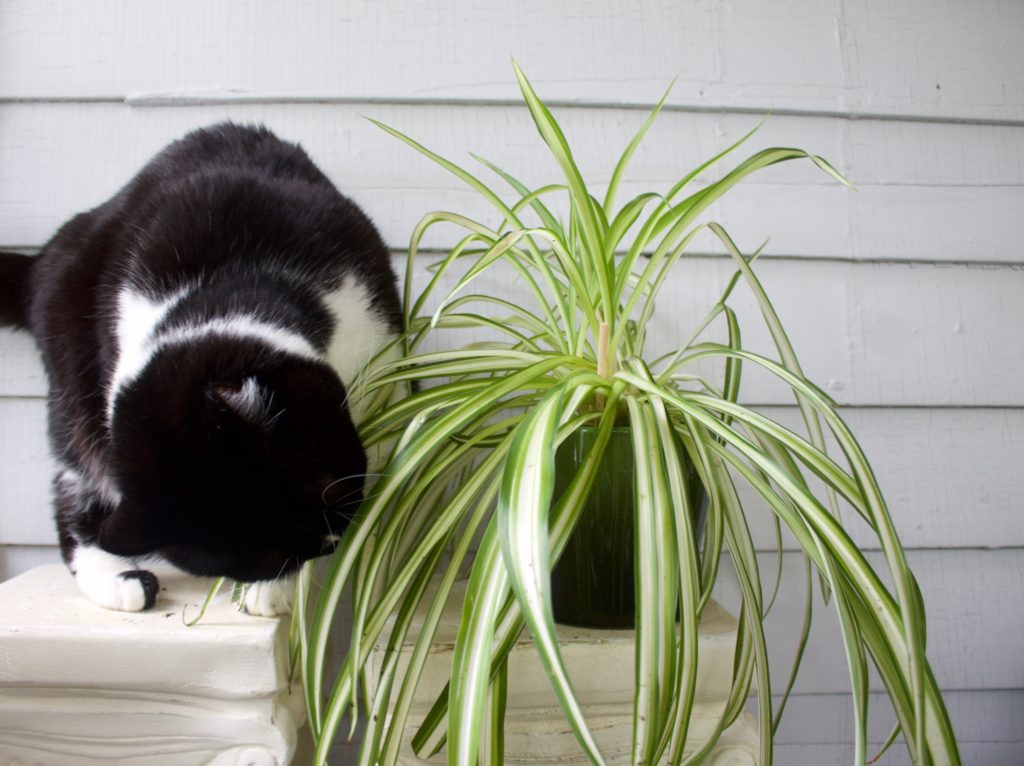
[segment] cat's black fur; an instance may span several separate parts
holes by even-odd
[[[246,316],[301,337],[321,356],[336,333],[345,333],[323,299],[347,278],[366,286],[372,309],[391,332],[399,331],[401,311],[389,254],[369,219],[336,189],[300,147],[283,142],[265,129],[222,124],[192,133],[163,150],[110,201],[67,222],[36,257],[0,253],[0,323],[29,329],[39,345],[49,380],[49,432],[59,469],[55,484],[57,521],[62,553],[70,564],[79,545],[90,545],[126,557],[161,556],[188,572],[251,581],[273,578],[330,549],[329,532],[338,533],[360,497],[366,460],[346,406],[346,388],[325,360],[287,353],[258,338],[212,333],[189,342],[167,345],[109,402],[119,351],[118,298],[126,288],[156,302],[187,289],[156,326],[165,333],[225,317]],[[241,391],[255,380],[260,392],[259,407],[238,404]]]

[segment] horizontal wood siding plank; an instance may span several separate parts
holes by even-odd
[[[61,559],[60,552],[56,545],[44,546],[29,546],[0,544],[0,583],[38,566],[49,564],[60,563]]]
[[[928,656],[941,690],[1024,689],[1024,666],[1019,660],[1019,645],[1015,639],[1024,629],[1024,590],[1017,586],[1024,581],[1024,549],[996,550],[917,550],[908,552],[908,560],[920,586],[927,612]],[[824,605],[816,591],[813,623],[804,661],[794,690],[801,694],[848,693],[850,681],[834,604]],[[803,621],[804,566],[797,555],[786,555],[783,561],[783,577],[780,595],[765,623],[774,690],[784,690]],[[729,559],[725,559],[715,592],[717,599],[734,614],[739,602],[739,588]],[[774,583],[778,555],[761,552],[759,559],[763,586],[769,594]],[[886,571],[882,552],[868,552],[865,559],[879,572]],[[872,670],[871,691],[884,691],[884,685]]]
[[[806,374],[840,403],[861,406],[1024,406],[1024,335],[1014,329],[1024,326],[1024,269],[902,264],[862,264],[765,258],[755,267],[789,332]],[[733,273],[727,259],[694,259],[681,262],[663,288],[661,304],[649,329],[648,359],[675,349],[704,317]],[[0,396],[36,396],[45,394],[45,383],[35,346],[29,336],[0,329]],[[741,283],[730,299],[742,322],[744,347],[777,358],[752,293]],[[742,394],[747,403],[772,405],[792,403],[792,396],[768,373],[747,364]],[[499,267],[474,282],[476,292],[493,292],[533,307],[532,293],[518,276]],[[483,337],[459,330],[440,332],[429,342],[432,348],[448,348]],[[696,365],[695,370],[714,376],[720,365],[709,362]],[[417,289],[424,287],[427,271],[418,267]],[[395,256],[396,271],[404,272],[405,257]],[[721,339],[721,329],[713,326],[707,337]],[[424,257],[424,266],[434,258]]]
[[[854,762],[854,746],[850,744],[840,744],[787,744],[777,746],[774,751],[775,762],[789,766],[823,766],[823,764],[844,764]],[[962,744],[959,748],[961,763],[982,766],[1020,766],[1024,761],[1024,744],[1018,742],[1010,743],[979,743],[970,742]],[[914,766],[905,749],[901,750],[895,745],[879,763],[889,766]],[[872,746],[879,747],[881,743],[873,742]],[[873,749],[872,754],[878,750]]]
[[[787,331],[807,375],[840,403],[862,405],[954,406],[959,405],[1020,406],[1024,400],[1018,377],[1024,370],[1024,336],[1009,329],[1024,324],[1024,306],[1016,299],[1024,287],[1024,270],[892,264],[863,264],[767,259],[754,267]],[[649,361],[676,350],[705,316],[734,272],[730,260],[683,260],[667,279],[648,332],[646,355]],[[754,295],[742,282],[728,299],[740,318],[744,347],[778,359]],[[794,398],[771,373],[748,363],[743,373],[742,401],[759,404],[788,404]],[[498,268],[477,278],[468,291],[496,294],[531,308],[537,304],[527,286],[509,269]],[[462,331],[445,331],[430,340],[435,347],[451,347],[483,336],[470,336]],[[695,364],[692,370],[719,380],[718,365],[709,362]],[[709,339],[725,339],[720,327],[710,329]],[[426,271],[417,273],[417,288],[425,283]],[[1000,344],[1004,353],[992,353],[992,342]]]
[[[38,399],[14,399],[2,398],[0,402],[0,544],[37,545],[56,545],[57,539],[51,504],[51,484],[55,464],[50,456],[46,433],[45,401]]]
[[[26,333],[5,328],[0,328],[0,396],[45,396],[47,389],[45,375],[36,345],[32,337]]]
[[[1024,35],[1024,12],[1017,3],[955,1],[936,14],[928,0],[831,5],[804,0],[777,3],[653,2],[639,9],[609,0],[551,3],[535,0],[514,4],[429,2],[404,4],[310,2],[298,9],[276,3],[183,1],[170,5],[132,3],[127,0],[37,2],[24,0],[4,2],[0,19],[0,94],[8,98],[232,97],[247,98],[508,100],[518,98],[509,61],[517,57],[547,99],[607,103],[653,103],[673,75],[683,72],[671,103],[694,108],[781,109],[858,115],[881,114],[931,118],[1017,121],[1024,119],[1024,66],[1016,46]]]
[[[533,186],[558,180],[558,174],[524,108],[369,105],[293,105],[271,104],[142,109],[112,104],[0,104],[0,171],[9,182],[0,185],[0,246],[40,246],[71,216],[106,200],[164,145],[192,129],[226,119],[265,123],[285,138],[300,142],[337,185],[367,209],[392,247],[405,248],[415,224],[427,211],[446,209],[477,217],[495,227],[501,219],[460,181],[359,117],[364,112],[395,126],[430,147],[479,172],[503,195],[507,187],[468,157],[472,150],[503,166]],[[770,240],[764,254],[855,259],[1021,262],[1020,252],[1006,244],[1024,238],[1024,127],[889,123],[882,121],[811,120],[776,115],[734,156],[697,179],[698,184],[717,178],[753,150],[774,145],[797,146],[827,157],[858,186],[854,194],[806,162],[789,162],[750,177],[709,212],[746,248]],[[758,123],[754,116],[667,113],[656,124],[633,160],[622,195],[667,189],[681,176],[735,141]],[[598,188],[610,177],[619,153],[642,122],[643,114],[619,110],[557,109],[586,176]],[[458,237],[453,227],[437,227],[425,242],[432,246],[451,245]],[[694,242],[694,251],[724,252],[710,235]]]
[[[852,409],[843,413],[872,463],[903,544],[915,548],[1024,547],[1024,522],[1019,511],[1019,500],[1024,494],[1024,478],[1017,469],[1024,451],[1024,410]],[[45,402],[40,399],[0,399],[0,543],[51,544],[56,541],[50,509],[50,485],[52,465],[45,438]],[[775,544],[771,510],[741,480],[737,480],[759,550],[774,550]],[[878,549],[877,539],[851,509],[843,506],[842,517],[854,540],[865,549]],[[799,432],[801,420],[796,408],[762,408],[764,414]],[[795,544],[787,537],[786,548],[793,549]],[[841,454],[833,445],[831,455]]]
[[[1017,725],[1019,711],[1024,709],[1024,689],[980,691],[949,691],[944,693],[944,700],[960,745],[999,744],[1012,746],[1024,754],[1024,734]],[[790,697],[775,740],[778,745],[809,744],[853,744],[853,705],[851,695],[797,695]],[[880,745],[889,734],[895,719],[888,697],[885,693],[869,694],[868,730],[870,743]],[[888,766],[890,757],[898,756],[905,747],[897,743],[882,762]],[[964,763],[990,763],[964,759]],[[850,757],[841,762],[852,762]]]
[[[1024,547],[1024,516],[1020,512],[1020,498],[1024,496],[1024,475],[1017,469],[1024,454],[1024,410],[911,408],[907,409],[880,409],[866,408],[841,411],[872,465],[897,530],[905,546],[913,548]],[[772,511],[741,478],[736,479],[759,549],[775,548]],[[855,542],[863,549],[879,549],[878,538],[849,506],[841,504],[841,519]],[[784,408],[759,408],[767,416],[799,433],[805,433],[801,417],[796,407]],[[842,465],[842,453],[830,439],[829,454]],[[811,481],[820,498],[826,499],[819,483]],[[786,536],[785,547],[795,549],[795,542]]]

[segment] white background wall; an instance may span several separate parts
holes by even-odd
[[[539,185],[556,173],[518,100],[509,60],[514,55],[561,119],[587,178],[607,180],[618,153],[673,75],[683,72],[666,111],[635,158],[629,189],[662,188],[772,113],[749,148],[792,144],[826,156],[859,187],[856,193],[842,188],[808,166],[773,167],[739,189],[713,212],[746,250],[771,237],[759,269],[809,373],[839,400],[877,468],[929,607],[929,652],[969,765],[1024,763],[1024,662],[1020,658],[1024,619],[1024,471],[1024,257],[1024,3],[910,0],[678,2],[329,2],[59,0],[0,1],[0,247],[34,251],[71,215],[105,200],[160,147],[188,129],[226,118],[262,122],[303,145],[338,185],[367,209],[394,250],[401,251],[416,220],[429,209],[482,210],[461,185],[360,118],[378,117],[460,161],[473,149]],[[0,330],[0,579],[57,557],[50,518],[42,372],[29,339]],[[834,617],[820,605],[809,657],[779,736],[778,763],[823,764],[852,759],[850,708]],[[716,296],[730,269],[707,240],[680,273],[658,327],[657,342],[670,345]],[[801,593],[794,587],[772,617],[773,653],[784,666],[798,631]],[[744,399],[787,421],[795,415],[783,392],[751,375]],[[880,702],[873,716],[872,741],[885,738],[891,719]],[[800,567],[792,555],[785,560],[786,578],[798,586]],[[740,312],[755,320],[752,299],[737,293]],[[767,565],[774,560],[771,540],[758,523]],[[747,344],[764,348],[765,333],[750,329]],[[886,762],[906,763],[906,753],[896,751]]]

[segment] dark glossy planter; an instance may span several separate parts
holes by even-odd
[[[611,629],[631,629],[635,623],[633,450],[630,429],[616,426],[607,448],[594,485],[571,537],[552,574],[552,592],[555,622],[581,627]],[[596,428],[582,428],[563,443],[556,454],[556,481],[554,497],[559,499],[572,480],[580,463],[589,452],[596,436]],[[687,459],[685,467],[691,494],[691,506],[697,510],[692,521],[696,534],[700,534],[706,512],[706,495],[691,463]]]

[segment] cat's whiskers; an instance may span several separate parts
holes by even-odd
[[[276,582],[281,579],[283,574],[293,560],[295,558],[290,556],[285,559],[280,568],[277,575],[273,578],[272,582]]]
[[[330,489],[340,483],[354,479],[365,479],[371,477],[381,478],[383,473],[360,473],[352,474],[336,479],[325,487],[321,494],[321,502],[327,505],[328,503],[326,496]],[[342,499],[350,496],[354,491],[345,495]]]
[[[325,538],[328,542],[336,542],[340,539],[340,535],[337,534],[332,527],[326,509],[322,513],[323,519],[328,531],[328,533]]]

